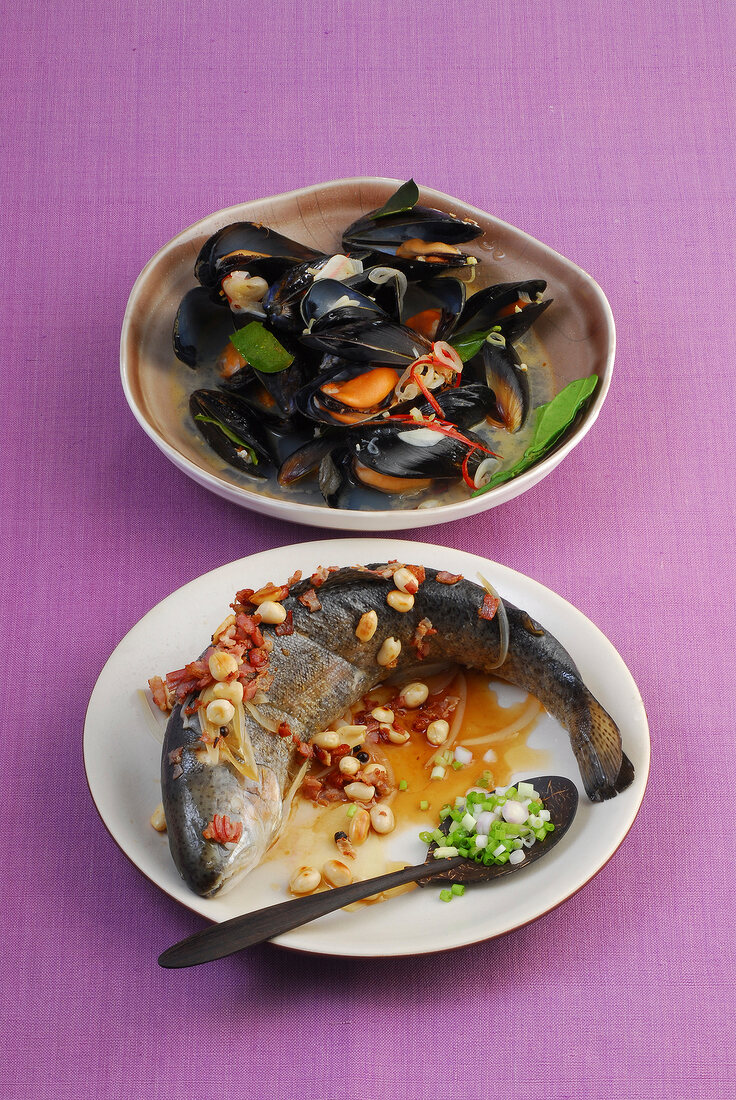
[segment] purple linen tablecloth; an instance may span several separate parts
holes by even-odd
[[[303,1098],[472,1096],[718,1100],[734,1097],[733,685],[734,387],[734,8],[728,1],[562,0],[555,4],[319,3],[181,4],[171,0],[39,5],[20,0],[5,7],[0,63],[3,98],[2,446],[4,683],[2,1031],[6,1041],[0,1076],[2,1098]],[[415,178],[518,225],[579,264],[601,282],[618,322],[618,354],[611,393],[595,428],[554,474],[523,497],[471,520],[415,532],[421,539],[481,553],[545,583],[588,614],[618,648],[640,687],[652,725],[653,769],[644,806],[624,846],[593,882],[558,910],[508,937],[445,955],[369,962],[303,956],[265,946],[199,970],[164,973],[157,953],[204,923],[139,876],[107,834],[88,795],[80,753],[85,706],[104,661],[133,623],[171,590],[215,566],[254,551],[331,534],[258,517],[213,497],[171,467],[133,421],[118,383],[118,339],[126,298],[143,263],[177,231],[217,208],[329,179],[362,174]]]

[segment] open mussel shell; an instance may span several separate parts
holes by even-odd
[[[216,390],[199,389],[191,394],[189,405],[195,425],[214,451],[230,465],[256,478],[262,479],[268,476],[272,462],[272,455],[269,449],[268,440],[257,417],[247,403],[234,394],[226,394]]]
[[[424,255],[426,261],[453,266],[467,263],[467,258],[455,247],[459,244],[472,240],[483,234],[482,228],[477,223],[469,219],[464,220],[438,210],[416,204],[411,210],[376,218],[371,213],[352,223],[343,233],[343,245],[345,249],[367,249],[411,262]],[[415,241],[449,247],[418,253],[410,244]]]
[[[209,361],[213,361],[227,343],[235,328],[232,317],[229,310],[213,302],[207,290],[201,287],[196,287],[189,291],[181,301],[175,318],[172,337],[174,352],[178,359],[193,369],[197,369]]]
[[[347,286],[341,281],[326,278],[315,281],[303,297],[301,304],[301,314],[305,327],[312,334],[328,329],[334,325],[380,318],[390,320],[387,314],[375,301],[352,286]]]
[[[308,382],[296,396],[296,405],[300,412],[311,420],[339,427],[354,425],[374,416],[391,407],[394,397],[394,391],[400,377],[399,372],[393,367],[383,364],[368,364],[325,356],[326,365],[317,377]]]
[[[378,318],[364,320],[335,323],[328,328],[322,328],[317,332],[311,332],[302,337],[303,343],[339,357],[364,362],[372,362],[405,367],[430,350],[430,341],[393,321]]]
[[[397,321],[401,321],[402,304],[408,283],[406,274],[398,268],[375,263],[346,281],[346,285],[358,290],[376,302],[388,316]]]
[[[269,322],[274,328],[295,333],[301,332],[304,326],[301,308],[302,299],[315,282],[328,277],[347,285],[351,278],[355,278],[362,268],[362,261],[357,257],[349,258],[338,255],[325,255],[316,260],[299,264],[289,269],[279,278],[272,283],[263,301],[264,309]],[[321,274],[325,268],[338,268],[338,272],[330,276]]]
[[[481,350],[466,366],[468,376],[480,376],[487,386],[493,390],[496,400],[497,417],[503,427],[510,433],[517,433],[526,422],[530,409],[530,392],[528,374],[525,365],[521,363],[518,354],[510,343],[504,341],[502,336],[494,334],[491,339],[485,341]]]
[[[238,222],[225,226],[207,240],[200,251],[195,264],[195,275],[201,285],[218,293],[222,279],[234,270],[246,270],[252,274],[262,276],[270,283],[291,266],[319,259],[321,254],[265,226],[251,222]]]
[[[547,286],[546,280],[538,279],[493,285],[481,290],[469,297],[455,327],[454,335],[458,336],[473,332],[487,331],[494,327],[510,342],[518,341],[551,303],[552,299],[540,300]]]
[[[444,341],[453,331],[465,305],[466,291],[465,285],[461,280],[449,277],[426,279],[408,284],[401,308],[401,323],[432,341]]]

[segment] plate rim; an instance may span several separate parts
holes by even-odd
[[[507,928],[488,934],[482,932],[444,946],[421,947],[397,951],[379,951],[332,950],[323,946],[298,943],[300,927],[267,942],[292,951],[331,957],[394,958],[434,954],[496,939],[540,919],[574,896],[594,879],[610,861],[625,841],[638,815],[646,793],[651,765],[651,743],[648,720],[642,697],[632,675],[618,650],[602,631],[580,610],[558,593],[518,570],[464,550],[398,539],[367,537],[334,540],[347,554],[352,546],[364,556],[366,547],[374,548],[380,553],[365,560],[382,560],[385,554],[403,550],[440,552],[447,551],[466,559],[475,568],[479,564],[521,580],[523,586],[530,585],[539,597],[550,597],[603,642],[634,691],[628,705],[635,706],[642,739],[643,761],[637,768],[636,784],[639,791],[624,828],[615,845],[586,877],[547,908]],[[324,554],[325,540],[317,540],[305,543],[288,544],[253,553],[215,567],[191,579],[169,593],[141,616],[122,637],[105,662],[96,678],[85,712],[82,740],[82,753],[85,778],[92,802],[101,821],[118,848],[149,883],[173,901],[209,921],[218,923],[233,914],[220,916],[207,910],[206,903],[212,900],[173,892],[146,871],[115,832],[104,811],[99,794],[90,778],[91,713],[102,681],[133,633],[154,613],[160,613],[166,603],[181,597],[187,590],[205,582],[215,574],[238,568],[258,557],[271,560],[280,552],[304,554],[313,553]]]
[[[530,469],[480,497],[419,509],[373,510],[333,509],[324,506],[265,496],[202,468],[185,456],[149,423],[136,401],[128,377],[126,359],[135,304],[142,287],[154,267],[207,223],[240,215],[250,207],[264,203],[294,199],[321,191],[377,183],[397,186],[404,181],[382,176],[357,176],[330,180],[224,207],[190,224],[158,249],[138,274],[126,303],[120,335],[120,376],[125,399],[136,421],[153,443],[176,468],[205,489],[237,505],[292,522],[335,530],[405,530],[415,526],[420,518],[422,527],[456,521],[489,510],[517,497],[548,476],[586,436],[599,417],[613,377],[616,347],[616,327],[610,303],[597,280],[573,261],[525,231],[471,204],[428,186],[420,185],[422,196],[460,205],[473,214],[490,221],[561,262],[587,284],[598,304],[605,324],[606,348],[605,362],[601,364],[600,383],[586,411],[585,420],[572,436]]]

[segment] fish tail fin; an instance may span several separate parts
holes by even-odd
[[[575,728],[571,730],[571,743],[580,769],[587,795],[594,802],[610,799],[630,785],[634,778],[634,767],[622,750],[620,733],[616,724],[611,717],[590,693],[586,691],[585,706],[581,708]]]

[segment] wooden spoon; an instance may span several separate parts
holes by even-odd
[[[425,863],[301,898],[284,902],[212,925],[172,946],[159,957],[158,962],[163,968],[184,968],[215,960],[269,939],[364,898],[406,883],[416,882],[421,886],[443,884],[484,882],[521,870],[547,854],[564,836],[574,819],[578,802],[577,787],[568,779],[557,776],[544,776],[529,780],[550,814],[556,828],[542,841],[525,850],[525,859],[521,864],[484,865],[460,856],[438,860],[434,858],[435,844],[430,845]]]

